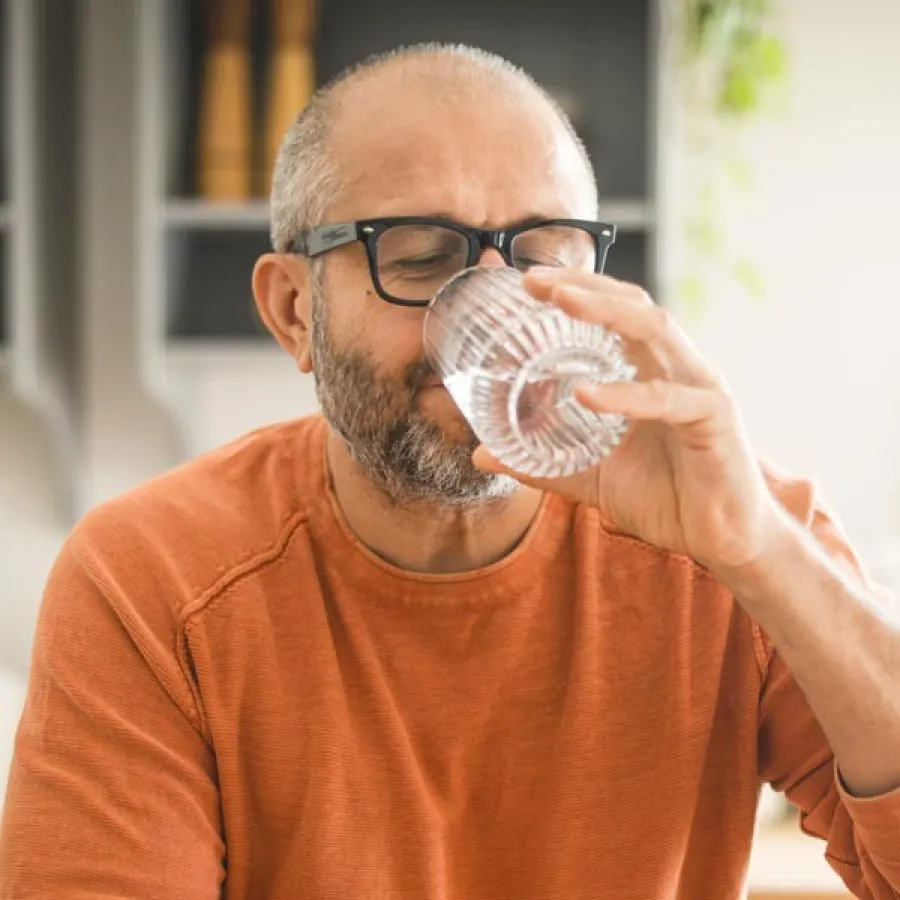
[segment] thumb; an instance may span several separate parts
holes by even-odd
[[[541,491],[549,491],[563,495],[580,502],[584,502],[594,506],[591,500],[581,498],[585,491],[585,472],[560,478],[534,477],[517,471],[505,465],[501,462],[481,444],[475,450],[471,458],[474,465],[482,471],[495,474],[510,476],[524,486],[534,488]]]
[[[515,474],[506,467],[481,444],[475,450],[472,457],[473,464],[479,469],[486,472],[498,474]]]
[[[489,473],[509,476],[524,485],[542,490],[553,489],[555,484],[549,479],[536,478],[515,470],[503,464],[489,451],[482,445],[478,445],[472,456],[472,461],[475,466],[482,471]]]

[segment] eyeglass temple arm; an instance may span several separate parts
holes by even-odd
[[[294,242],[292,246],[294,251],[310,257],[316,256],[358,239],[358,227],[356,222],[348,222],[316,227],[302,233]]]

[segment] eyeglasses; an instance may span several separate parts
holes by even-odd
[[[603,272],[609,247],[615,242],[616,227],[610,224],[578,219],[545,219],[498,230],[471,228],[445,219],[422,217],[391,217],[325,225],[305,231],[290,245],[290,251],[312,258],[355,241],[364,243],[373,285],[381,298],[392,304],[411,307],[426,307],[441,286],[458,271],[476,264],[485,248],[496,248],[508,266],[524,271],[534,266],[570,267],[591,272]]]

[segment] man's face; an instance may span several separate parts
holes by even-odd
[[[532,218],[593,217],[593,194],[577,151],[551,111],[536,97],[485,97],[486,104],[442,103],[439,108],[425,92],[389,83],[376,84],[366,99],[343,114],[333,136],[342,178],[341,199],[329,215],[329,222],[404,215],[441,216],[471,226],[499,228]],[[510,495],[517,485],[509,478],[482,473],[470,463],[477,438],[423,357],[422,334],[425,310],[389,305],[375,293],[362,244],[356,243],[328,254],[314,265],[311,353],[319,400],[324,415],[367,474],[396,503],[420,500],[447,505],[471,505]],[[504,264],[495,250],[483,255],[481,264]]]

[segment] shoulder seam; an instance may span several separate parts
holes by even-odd
[[[208,741],[199,711],[195,706],[195,694],[183,669],[180,654],[176,653],[175,657],[178,671],[193,703],[187,707],[177,696],[177,691],[173,689],[170,678],[158,663],[153,652],[146,646],[127,611],[126,607],[115,600],[115,592],[89,559],[78,550],[77,546],[72,546],[73,553],[83,567],[87,576],[98,588],[102,596],[124,628],[128,636],[138,650],[142,658],[168,696],[204,740]]]
[[[188,632],[198,617],[224,595],[228,588],[238,580],[255,572],[281,557],[296,531],[309,517],[303,512],[293,512],[281,525],[277,539],[266,549],[250,556],[217,573],[214,581],[193,601],[185,606],[181,612],[174,648],[179,670],[192,699],[197,722],[196,728],[212,749],[212,737],[197,688],[188,673],[190,666],[188,659]]]
[[[309,519],[305,512],[295,512],[282,523],[278,538],[264,551],[258,551],[244,559],[217,573],[214,581],[191,603],[184,608],[181,617],[181,627],[187,630],[198,616],[221,597],[233,583],[265,567],[282,556],[298,528]]]

